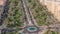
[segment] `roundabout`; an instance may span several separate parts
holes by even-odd
[[[39,28],[35,26],[29,26],[25,28],[26,31],[30,33],[37,32],[39,31]]]
[[[30,32],[34,32],[38,30],[37,29],[36,27],[31,27],[33,26],[29,27],[26,29]]]

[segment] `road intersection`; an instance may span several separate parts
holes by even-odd
[[[49,27],[47,26],[38,26],[33,16],[31,11],[30,10],[27,6],[27,4],[25,0],[21,0],[22,6],[23,13],[22,11],[24,23],[24,27],[20,28],[19,26],[21,32],[22,32],[25,34],[41,34],[46,32],[46,30],[50,28],[51,29],[60,29],[60,27],[58,26],[52,26],[54,27],[50,26]],[[33,32],[29,32],[27,29],[27,28],[32,27],[32,26],[37,28],[37,30]],[[13,29],[9,28],[3,28],[2,31],[6,30],[9,31],[15,31],[17,29],[15,28],[11,28]],[[22,30],[23,31],[21,31],[21,30]]]

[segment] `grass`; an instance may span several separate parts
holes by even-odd
[[[47,7],[46,6],[41,4],[38,0],[26,0],[27,2],[27,4],[34,17],[34,18],[39,26],[46,25],[49,25],[53,23],[53,21],[50,17],[51,15],[48,11]],[[48,24],[48,23],[49,23],[50,24]]]
[[[58,34],[57,31],[55,31],[47,30],[45,34]]]
[[[19,27],[22,27],[23,26],[22,13],[21,7],[22,7],[20,0],[10,0],[9,11],[8,17],[7,18],[8,22],[7,27],[17,27],[15,26]]]

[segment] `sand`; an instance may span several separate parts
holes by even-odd
[[[6,0],[0,0],[0,5],[4,6]]]
[[[50,11],[59,22],[60,20],[60,2],[55,1],[51,0],[53,1],[47,0],[40,0],[41,3],[47,6],[47,7],[49,11],[49,13]]]

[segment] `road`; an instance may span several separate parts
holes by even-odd
[[[4,20],[6,19],[4,18],[7,18],[8,11],[9,9],[8,4],[9,6],[9,2],[10,1],[6,0],[6,3],[2,10],[3,10],[1,14],[0,15],[1,15],[0,18],[1,16],[0,21],[0,25],[2,25]]]
[[[25,0],[21,0],[23,8],[23,12],[24,10],[23,15],[25,15],[25,19],[24,17],[25,21],[28,21],[23,23],[26,23],[26,26],[35,26],[36,21],[35,23],[32,15],[32,13],[27,6],[27,4]],[[42,30],[45,29],[44,27]],[[41,26],[40,28],[42,28]],[[48,29],[47,27],[46,29]],[[27,23],[28,23],[28,24],[27,25]],[[53,26],[53,28],[54,28],[54,27]]]
[[[27,8],[27,4],[25,0],[21,0],[23,9],[24,21],[27,21],[26,24],[30,26],[31,25],[32,26],[33,25],[34,27],[34,22],[32,18],[32,14],[31,16],[28,6]],[[27,24],[27,23],[28,23],[29,24]]]
[[[26,27],[27,25],[27,27],[31,26],[35,26],[36,21],[35,23],[33,16],[31,12],[27,6],[27,4],[25,0],[21,0],[22,6],[22,10],[23,10],[22,14],[23,14],[24,26]],[[10,29],[1,29],[4,30],[11,31],[15,31],[17,29],[12,29],[14,28]],[[56,28],[60,29],[60,27],[57,27],[53,26],[55,27],[50,27],[50,29],[52,29]],[[44,27],[42,30],[44,30],[46,28]],[[26,28],[22,28],[20,29],[24,29]],[[40,28],[42,28],[41,26]],[[47,27],[46,29],[48,29]]]
[[[27,4],[25,0],[21,0],[23,5],[23,8],[25,12],[24,12],[26,16],[27,19],[26,19],[28,22],[27,21],[28,25],[27,26],[35,26],[35,23],[37,23],[33,21],[35,21],[32,15],[32,13],[27,6]],[[52,27],[53,26],[45,28],[47,29],[51,28],[49,29],[55,29],[59,28],[60,29],[59,27],[54,26]],[[45,29],[44,27],[42,30]],[[42,28],[41,26],[40,28]],[[31,24],[32,24],[33,25],[31,25]]]

